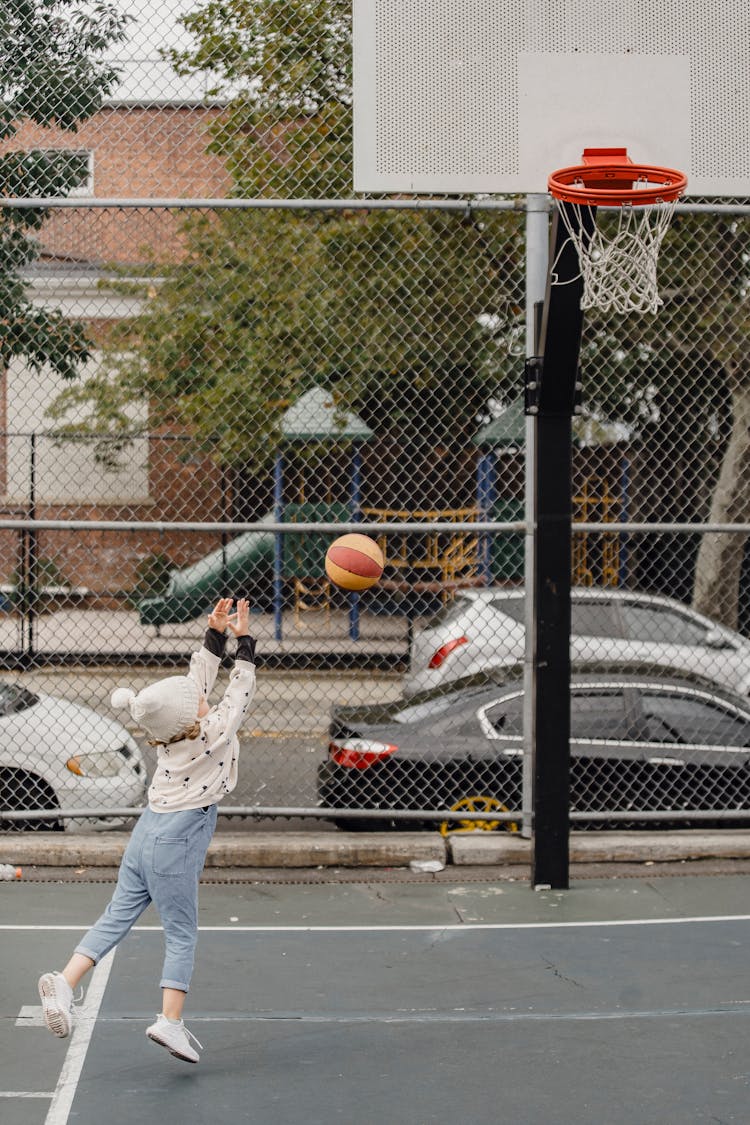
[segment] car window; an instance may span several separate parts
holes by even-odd
[[[720,703],[674,692],[652,692],[647,690],[641,692],[643,710],[648,726],[647,740],[707,745],[746,747],[750,746],[750,721]]]
[[[571,606],[572,617],[571,622],[573,634],[587,636],[616,637],[622,634],[616,612],[610,603],[599,600],[585,601],[574,599]],[[525,601],[524,597],[492,599],[491,606],[523,625],[525,619]]]
[[[624,740],[632,738],[631,722],[626,707],[625,697],[621,689],[593,689],[582,686],[574,690],[571,702],[571,739],[609,739]]]
[[[520,624],[525,624],[525,598],[522,596],[514,597],[494,598],[490,603],[492,608],[504,614]]]
[[[615,638],[621,636],[621,627],[618,621],[615,608],[610,604],[604,601],[586,601],[574,599],[571,606],[571,629],[574,636],[591,636]]]
[[[0,683],[0,716],[16,713],[24,710],[36,703],[38,697],[21,685],[9,683]]]
[[[625,602],[621,604],[620,610],[626,637],[632,640],[697,646],[705,643],[707,630],[697,622],[672,610],[648,605],[637,605]]]
[[[461,708],[469,703],[474,695],[486,696],[487,689],[486,684],[470,689],[464,688],[403,702],[398,702],[388,708],[383,717],[383,721],[403,723],[410,723],[429,719],[455,708]]]
[[[571,701],[571,737],[577,739],[624,739],[630,736],[630,724],[623,693],[617,689],[593,689],[582,687],[574,690]],[[503,736],[518,737],[523,735],[523,695],[518,695],[492,705],[484,713],[486,719],[496,734]]]
[[[496,734],[503,736],[518,737],[523,735],[523,694],[518,694],[489,707],[485,712],[485,717]]]
[[[433,615],[426,620],[424,628],[433,628],[438,626],[450,624],[452,621],[457,620],[466,612],[469,607],[469,599],[459,597],[445,605]]]

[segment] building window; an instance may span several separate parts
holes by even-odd
[[[26,504],[33,495],[37,502],[66,505],[99,503],[126,505],[147,502],[149,498],[148,453],[148,437],[136,437],[128,447],[124,465],[116,468],[105,465],[96,457],[96,441],[83,438],[57,438],[51,432],[51,423],[45,416],[46,410],[68,383],[47,367],[40,372],[32,371],[19,356],[9,363],[6,378],[6,432],[0,434],[0,450],[4,445],[5,461],[5,503]],[[134,404],[131,410],[135,427],[140,430],[147,411],[144,404]],[[87,368],[93,374],[97,369],[101,357],[94,353]],[[86,370],[79,377],[85,381]]]
[[[28,154],[33,160],[33,167],[28,169],[36,188],[32,194],[42,197],[51,197],[65,194],[69,197],[86,197],[94,195],[94,153],[90,150],[58,149],[34,149]],[[66,193],[62,192],[60,185],[61,180],[70,185]]]

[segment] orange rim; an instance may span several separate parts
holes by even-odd
[[[599,165],[593,164],[571,166],[553,172],[548,178],[548,191],[558,200],[592,206],[621,206],[627,204],[642,206],[656,203],[676,201],[686,189],[687,179],[685,174],[675,169],[627,162],[609,163]]]

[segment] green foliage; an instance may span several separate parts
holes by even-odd
[[[345,197],[351,190],[352,149],[351,0],[213,0],[181,20],[196,40],[194,49],[168,52],[169,59],[181,74],[209,71],[218,75],[217,91],[228,85],[241,91],[233,97],[224,119],[214,128],[212,150],[225,158],[239,195],[250,197]]]
[[[99,109],[106,94],[112,89],[118,73],[101,57],[110,45],[123,38],[127,20],[111,4],[88,6],[73,0],[5,0],[0,10],[0,138],[8,145],[23,119],[75,132],[78,123]],[[17,271],[37,258],[37,245],[33,235],[40,228],[47,214],[44,208],[5,208],[0,208],[0,318],[4,328],[0,342],[0,366],[5,367],[13,356],[22,356],[37,371],[47,363],[64,378],[72,378],[89,357],[89,346],[82,326],[67,321],[57,312],[33,308]],[[81,175],[67,152],[24,153],[10,150],[0,156],[0,197],[37,198],[65,196]]]
[[[128,595],[127,604],[132,608],[136,608],[144,598],[158,596],[166,592],[169,582],[169,575],[174,565],[168,556],[162,552],[154,551],[139,561],[136,568],[134,585]]]
[[[665,240],[659,259],[659,289],[664,302],[657,315],[609,318],[587,315],[582,361],[587,407],[600,415],[626,423],[632,440],[654,441],[665,452],[682,447],[701,448],[705,454],[724,445],[730,429],[728,368],[736,354],[747,350],[747,300],[750,277],[750,221],[732,215],[678,215]],[[596,377],[586,379],[587,368]]]
[[[186,426],[200,443],[228,464],[252,461],[259,469],[272,455],[283,410],[314,383],[333,388],[343,408],[356,409],[376,430],[397,426],[406,440],[427,441],[425,417],[429,416],[430,442],[464,440],[484,419],[487,401],[511,381],[518,387],[520,364],[508,358],[507,337],[521,315],[514,298],[523,288],[522,226],[517,215],[495,214],[483,221],[456,213],[283,211],[268,209],[197,216],[184,225],[188,253],[115,340],[102,376],[83,387],[71,386],[54,407],[55,417],[90,406],[93,415],[83,426],[121,434],[130,430],[127,402],[148,399],[151,425]],[[197,40],[193,50],[169,55],[182,74],[212,69],[223,82],[242,87],[213,131],[212,148],[225,157],[240,196],[349,197],[352,182],[350,0],[234,0],[207,4],[182,20]]]
[[[476,431],[487,401],[505,378],[517,383],[518,369],[483,318],[507,316],[507,290],[519,277],[487,257],[486,238],[508,239],[507,218],[497,216],[480,235],[472,222],[437,213],[376,213],[363,222],[350,216],[334,219],[277,212],[222,212],[216,218],[196,217],[185,226],[191,252],[184,264],[175,268],[138,317],[121,326],[106,366],[97,378],[67,388],[54,404],[53,417],[88,409],[93,422],[81,422],[112,434],[133,432],[126,405],[133,400],[150,400],[150,426],[170,424],[189,428],[198,444],[227,463],[268,463],[278,438],[280,420],[285,408],[314,383],[333,388],[343,408],[354,409],[378,432],[396,426],[408,441],[461,442]]]
[[[37,613],[45,613],[54,605],[65,599],[66,594],[71,588],[71,584],[54,560],[41,554],[34,562],[33,573],[20,567],[15,568],[10,577],[10,584],[13,588],[9,601],[20,612],[27,613],[31,610]]]

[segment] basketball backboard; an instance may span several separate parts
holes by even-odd
[[[369,192],[450,193],[544,193],[550,171],[579,163],[585,147],[625,146],[634,161],[680,169],[687,174],[689,195],[750,196],[750,2],[744,0],[453,0],[354,0],[354,122],[355,190]]]

